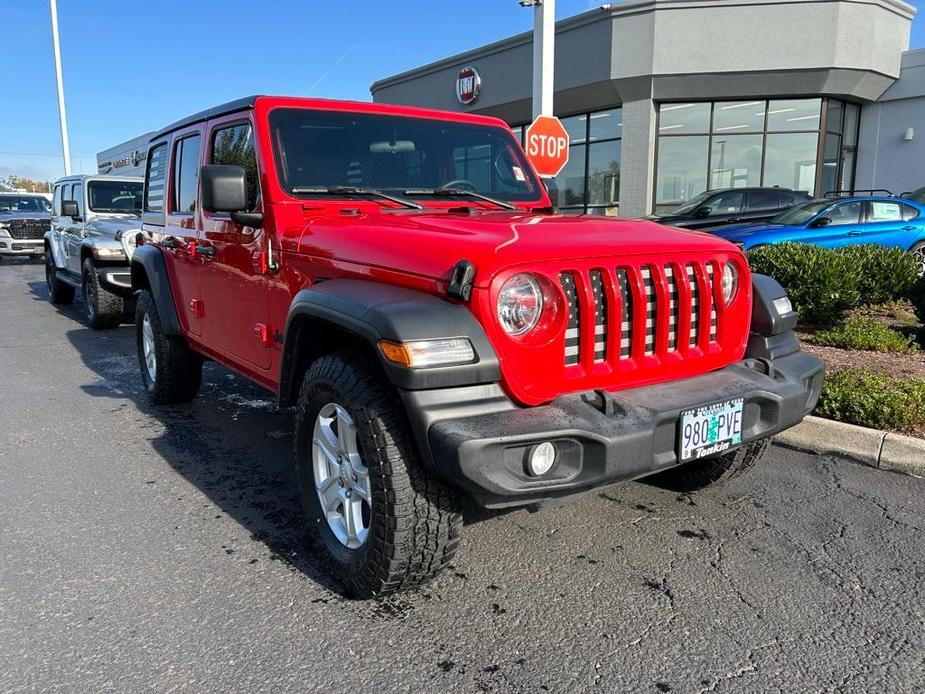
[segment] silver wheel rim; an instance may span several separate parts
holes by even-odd
[[[145,314],[142,321],[142,338],[143,354],[148,377],[152,385],[155,381],[156,371],[156,357],[154,337],[149,315]]]
[[[914,248],[912,252],[918,263],[919,267],[919,276],[925,275],[925,245],[921,245],[915,248]]]
[[[358,549],[365,543],[369,532],[372,499],[369,472],[363,462],[358,449],[356,425],[345,409],[336,403],[330,403],[321,408],[316,418],[313,433],[313,475],[320,506],[330,529],[339,542],[350,549]]]

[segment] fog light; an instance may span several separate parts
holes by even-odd
[[[792,312],[793,310],[792,304],[790,299],[786,296],[774,300],[773,304],[779,315],[784,315]]]
[[[541,476],[549,472],[556,460],[556,448],[552,442],[544,442],[534,447],[530,452],[528,460],[527,472],[532,476]]]

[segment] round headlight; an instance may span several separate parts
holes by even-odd
[[[724,300],[727,305],[731,304],[737,293],[739,281],[738,271],[732,262],[727,262],[724,267],[722,278],[722,291]]]
[[[504,330],[509,334],[515,336],[523,335],[535,327],[539,320],[543,310],[543,295],[539,284],[530,275],[522,273],[513,276],[503,283],[499,294],[497,308],[498,318]]]

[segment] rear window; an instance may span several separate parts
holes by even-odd
[[[156,145],[150,150],[148,158],[144,206],[144,211],[159,213],[164,212],[165,190],[167,167],[167,142]]]

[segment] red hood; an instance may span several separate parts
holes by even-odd
[[[306,227],[300,242],[300,250],[306,253],[344,261],[405,271],[434,278],[445,278],[458,260],[466,259],[476,264],[476,286],[487,286],[495,273],[512,266],[559,259],[617,258],[644,255],[713,251],[737,252],[732,244],[709,234],[673,229],[653,222],[588,216],[546,215],[517,212],[495,212],[470,214],[428,213],[373,213],[357,216],[333,215],[316,218]]]

